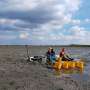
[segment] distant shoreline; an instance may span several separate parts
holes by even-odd
[[[25,45],[28,46],[41,46],[52,47],[50,46],[55,47],[53,46],[62,47],[90,47],[90,45],[77,45],[71,44],[73,45]],[[24,45],[0,45],[1,46],[26,46]]]

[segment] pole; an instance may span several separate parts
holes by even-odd
[[[30,61],[29,53],[28,46],[29,45],[25,45],[27,54],[27,61]]]

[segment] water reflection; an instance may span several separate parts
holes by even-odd
[[[60,70],[55,70],[54,74],[56,75],[60,75],[59,76],[63,74],[71,74],[69,75],[74,74],[83,74],[84,69],[64,69]]]

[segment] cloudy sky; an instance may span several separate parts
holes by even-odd
[[[0,44],[24,44],[41,45],[50,44],[55,45],[59,45],[64,44],[62,45],[71,44],[90,44],[90,10],[89,12],[90,6],[90,0],[0,0]]]

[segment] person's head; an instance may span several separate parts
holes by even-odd
[[[54,52],[53,48],[52,47],[51,52]]]
[[[66,51],[65,50],[65,48],[62,48],[62,52]]]
[[[52,52],[52,49],[54,48],[49,47],[48,52]]]

